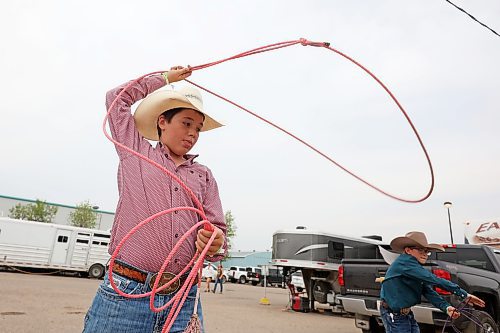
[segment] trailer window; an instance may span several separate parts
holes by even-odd
[[[61,236],[58,236],[57,242],[66,243],[68,242],[68,236],[64,236],[60,235]]]
[[[89,240],[79,239],[76,240],[77,243],[81,243],[88,244],[89,242]]]
[[[98,245],[101,243],[97,241],[93,241],[92,244],[94,245]]]
[[[79,236],[90,236],[90,234],[86,233],[78,233]]]
[[[110,235],[102,234],[94,233],[94,237],[110,238]]]
[[[336,259],[340,260],[344,258],[344,244],[339,242],[329,241],[328,244],[328,257],[332,259]]]
[[[101,245],[106,246],[108,246],[108,243],[106,242],[101,242]]]

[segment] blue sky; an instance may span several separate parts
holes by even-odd
[[[234,248],[242,250],[269,250],[273,231],[302,225],[328,232],[358,236],[378,233],[387,240],[411,230],[422,230],[435,242],[449,242],[448,217],[442,202],[453,201],[451,212],[455,239],[463,239],[463,223],[498,220],[500,196],[499,104],[500,68],[500,39],[444,1],[272,1],[217,1],[151,1],[146,5],[131,1],[87,1],[82,3],[17,1],[4,4],[0,16],[2,50],[0,57],[2,103],[0,129],[1,154],[0,173],[0,194],[74,205],[86,199],[106,210],[114,210],[118,199],[116,181],[117,158],[113,147],[102,134],[101,125],[105,113],[104,100],[106,90],[150,72],[167,69],[174,65],[197,65],[220,59],[260,46],[303,37],[316,41],[329,41],[332,46],[359,61],[380,78],[400,100],[422,136],[435,170],[436,184],[432,197],[420,204],[401,203],[378,194],[291,139],[226,103],[205,94],[205,105],[226,127],[203,134],[193,152],[201,154],[198,161],[210,167],[218,181],[224,208],[232,211],[239,229]],[[418,198],[427,192],[430,176],[423,153],[404,118],[384,91],[362,71],[334,53],[310,47],[297,46],[235,61],[193,73],[192,80],[225,96],[288,129],[319,148],[346,167],[380,187],[401,197]],[[499,32],[500,4],[496,1],[467,1],[454,1]]]

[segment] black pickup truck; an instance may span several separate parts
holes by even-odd
[[[454,245],[445,247],[446,251],[433,253],[424,267],[438,276],[452,281],[467,291],[485,300],[487,306],[477,315],[483,324],[484,330],[470,322],[464,321],[461,328],[462,332],[472,333],[481,332],[498,332],[497,325],[500,321],[500,250],[486,246],[470,245]],[[384,331],[379,315],[380,304],[379,297],[381,285],[376,279],[383,278],[388,267],[388,257],[396,255],[387,252],[388,246],[379,246],[379,253],[385,254],[377,257],[387,259],[344,259],[339,270],[339,278],[341,286],[341,293],[340,297],[344,310],[355,315],[355,325],[365,333],[371,332],[380,333]],[[422,303],[412,307],[416,319],[419,323],[422,333],[441,331],[446,321],[446,315],[422,298]],[[458,305],[459,301],[457,297],[443,290],[435,289],[439,293],[453,305]]]
[[[286,288],[286,278],[284,274],[283,269],[280,267],[272,266],[268,268],[266,269],[268,270],[264,270],[263,274],[261,277],[260,285],[264,287],[264,281],[266,281],[266,286],[275,286],[283,288]]]

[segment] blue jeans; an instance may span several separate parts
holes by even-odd
[[[215,294],[217,287],[217,285],[220,284],[220,290],[221,294],[223,291],[223,287],[222,278],[217,277],[215,281],[215,283],[213,291]]]
[[[419,327],[415,319],[413,312],[411,312],[407,315],[397,314],[390,313],[386,308],[380,306],[380,312],[382,321],[385,328],[386,333],[420,333]]]
[[[150,310],[149,303],[150,297],[135,298],[135,299],[123,297],[117,294],[110,284],[107,272],[104,280],[99,287],[93,302],[84,319],[84,333],[157,333],[161,332],[171,307],[157,313]],[[193,312],[197,289],[195,284],[191,289],[182,308],[171,329],[170,332],[183,332],[190,320]],[[139,294],[151,291],[148,283],[152,275],[150,272],[144,284],[128,279],[119,275],[113,274],[113,278],[116,285],[120,290],[128,294]],[[176,294],[170,295],[157,295],[155,297],[155,306],[160,307],[169,301]],[[198,315],[203,328],[201,299],[198,304]]]

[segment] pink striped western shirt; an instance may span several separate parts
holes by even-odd
[[[202,204],[208,220],[226,233],[223,211],[216,182],[209,168],[194,161],[197,155],[187,155],[187,161],[177,167],[169,156],[169,150],[165,145],[157,144],[155,148],[137,132],[130,106],[166,84],[160,74],[142,79],[129,87],[116,103],[110,112],[109,121],[111,134],[114,139],[160,164],[178,176],[194,193]],[[117,152],[120,160],[118,172],[118,180],[119,200],[112,230],[109,254],[113,253],[118,244],[131,229],[146,218],[160,211],[174,207],[188,206],[195,207],[191,198],[176,182],[157,168],[133,155],[117,147]],[[196,213],[188,211],[176,211],[153,220],[138,231],[123,245],[117,258],[142,269],[152,272],[158,272],[169,253],[182,235],[201,219]],[[196,231],[183,244],[167,268],[169,272],[178,273],[187,265],[195,253]],[[106,93],[106,104],[108,108],[119,93],[127,84],[124,84]],[[222,255],[216,255],[208,260],[215,261],[222,259]]]

